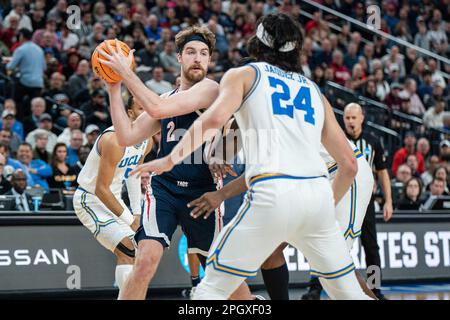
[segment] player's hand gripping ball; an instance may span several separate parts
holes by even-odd
[[[99,48],[103,49],[107,54],[111,54],[105,42],[103,42],[97,46],[92,55],[91,60],[92,69],[96,75],[105,81],[109,83],[116,83],[122,80],[122,77],[118,74],[110,67],[100,62],[98,59],[105,60],[105,57],[99,52]],[[124,56],[127,57],[130,51],[130,49],[127,44],[121,41],[117,40],[122,50]],[[117,52],[116,40],[107,40],[111,48]],[[136,66],[134,58],[133,59],[131,68],[134,70]]]

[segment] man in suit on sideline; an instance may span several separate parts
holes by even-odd
[[[22,170],[16,170],[12,175],[11,181],[12,189],[8,191],[5,195],[11,195],[15,196],[16,201],[16,205],[15,210],[20,211],[33,211],[33,204],[32,197],[25,193],[27,186],[27,178],[25,174]]]

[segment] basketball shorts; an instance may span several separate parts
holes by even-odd
[[[352,249],[355,239],[361,235],[361,229],[369,202],[372,194],[374,181],[372,170],[366,160],[363,157],[358,159],[358,172],[349,190],[336,206],[336,218],[343,233],[349,249],[350,251]]]
[[[296,177],[274,174],[258,176],[250,180],[250,189],[247,193],[246,201],[231,222],[222,230],[212,246],[207,261],[206,275],[198,287],[194,299],[226,299],[240,284],[245,278],[256,277],[259,267],[282,242],[288,242],[301,251],[307,259],[315,274],[325,280],[332,280],[323,285],[332,298],[367,298],[359,285],[354,272],[355,267],[344,239],[335,218],[335,211],[330,183],[325,176],[315,177]]]
[[[145,239],[152,239],[160,242],[166,248],[170,247],[172,237],[178,225],[180,225],[187,239],[188,249],[188,253],[195,253],[200,254],[206,257],[212,243],[222,228],[222,221],[221,214],[218,209],[205,220],[202,216],[196,219],[192,218],[190,214],[192,209],[187,207],[188,203],[198,198],[206,192],[214,191],[215,187],[208,186],[196,187],[181,187],[160,177],[152,177],[144,201],[144,205],[140,227],[136,233],[135,240],[138,242]]]
[[[86,228],[90,230],[102,246],[111,251],[114,252],[118,244],[126,237],[133,241],[134,232],[131,228],[115,215],[94,195],[86,191],[79,187],[76,191],[73,198],[73,203],[75,212],[78,218]],[[122,200],[119,200],[122,206],[125,206]]]

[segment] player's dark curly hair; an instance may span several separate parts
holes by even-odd
[[[257,25],[263,23],[264,28],[269,35],[274,39],[274,48],[271,48],[262,43],[255,35],[250,38],[247,44],[247,50],[250,56],[256,59],[257,61],[266,62],[276,66],[286,71],[289,71],[301,73],[302,71],[300,59],[300,53],[302,48],[303,38],[298,22],[297,22],[289,16],[282,13],[272,14],[262,17],[258,20]],[[294,41],[296,44],[296,48],[288,52],[282,52],[278,50],[287,43]]]

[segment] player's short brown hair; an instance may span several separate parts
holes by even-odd
[[[210,55],[211,55],[215,48],[216,39],[214,33],[205,27],[193,26],[185,29],[179,32],[175,37],[175,42],[178,52],[181,53],[185,45],[189,40],[193,36],[199,36],[204,39],[204,41],[208,47]]]

